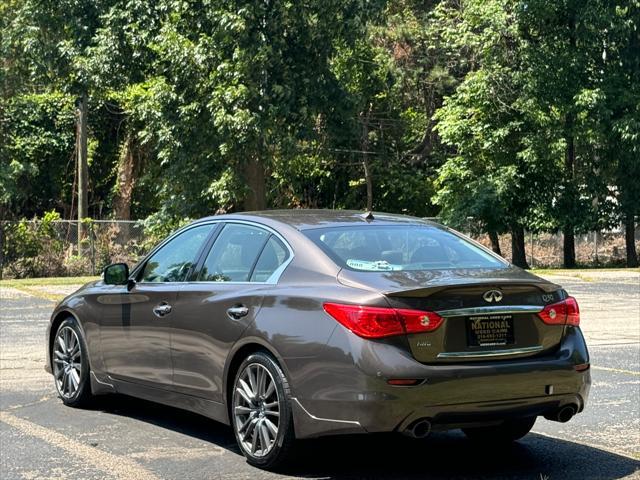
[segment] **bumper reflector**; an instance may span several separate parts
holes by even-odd
[[[420,383],[420,380],[416,379],[391,379],[387,380],[388,385],[401,386],[412,386],[416,385]]]

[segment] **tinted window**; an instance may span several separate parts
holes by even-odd
[[[260,282],[266,282],[271,276],[289,257],[289,251],[281,241],[276,237],[272,235],[267,242],[262,251],[251,276],[251,281]]]
[[[186,275],[193,264],[199,251],[214,226],[210,224],[191,228],[180,234],[171,240],[157,251],[146,263],[141,278],[141,282],[177,282],[184,281]]]
[[[499,259],[472,243],[452,233],[436,227],[411,225],[385,226],[362,225],[353,227],[341,227],[306,230],[305,234],[325,251],[340,265],[354,270],[371,271],[422,270],[466,268],[494,268],[505,267],[507,263]]]
[[[259,228],[237,224],[227,224],[216,240],[206,259],[198,278],[201,281],[248,281],[253,267],[269,236],[268,232]]]

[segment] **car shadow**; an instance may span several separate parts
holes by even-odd
[[[301,441],[288,465],[277,472],[303,478],[366,478],[385,479],[427,478],[434,479],[445,478],[486,479],[490,478],[550,480],[555,478],[614,479],[623,478],[640,471],[640,461],[593,447],[532,433],[520,441],[510,445],[482,444],[469,441],[458,431],[434,433],[425,439],[417,440],[396,434],[350,435]],[[239,462],[244,462],[230,427],[193,413],[121,395],[110,395],[98,398],[95,408],[110,414],[129,417],[205,441],[236,454]]]

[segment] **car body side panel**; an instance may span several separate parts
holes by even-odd
[[[383,296],[375,294],[368,294],[328,284],[324,286],[319,285],[307,286],[284,286],[265,293],[260,313],[251,329],[251,333],[263,338],[276,348],[284,358],[305,357],[313,357],[319,355],[323,350],[337,322],[323,311],[323,303],[340,299],[348,303],[350,293],[354,302],[360,301],[364,304],[385,305]]]
[[[120,393],[174,407],[191,411],[228,425],[229,420],[225,404],[200,397],[181,393],[166,389],[160,389],[137,383],[129,382],[122,380],[112,380],[115,390]]]
[[[175,391],[197,396],[218,402],[224,402],[223,378],[224,366],[230,349],[255,318],[261,307],[263,284],[238,284],[223,282],[191,282],[182,284],[171,320],[171,356],[173,364],[173,387]],[[250,310],[244,318],[232,319],[227,314],[227,309],[237,305],[244,305]]]
[[[339,324],[324,311],[321,304],[325,301],[349,301],[375,305],[387,305],[383,296],[360,290],[348,288],[336,284],[335,278],[325,276],[312,285],[292,285],[288,283],[267,288],[263,292],[263,301],[259,314],[228,354],[224,371],[225,393],[230,382],[234,381],[229,369],[237,351],[249,345],[269,351],[276,358],[288,380],[292,394],[295,398],[299,382],[309,371],[313,374],[325,364],[324,354],[327,342]],[[311,364],[315,368],[306,370]]]
[[[92,303],[94,309],[101,312],[100,319],[100,337],[105,371],[111,376],[123,380],[143,383],[156,388],[171,388],[172,378],[172,367],[170,355],[170,336],[169,327],[173,312],[161,318],[154,314],[154,308],[162,303],[174,305],[177,295],[177,285],[169,283],[148,284],[137,284],[130,290],[123,286],[119,291],[110,292],[106,291],[88,296],[87,301]]]
[[[50,350],[52,339],[56,332],[52,331],[53,320],[60,317],[74,316],[84,336],[89,352],[89,363],[92,369],[102,370],[103,366],[100,336],[100,329],[99,320],[101,316],[100,312],[96,312],[92,307],[91,302],[87,300],[97,288],[92,286],[71,295],[57,305],[52,313],[50,322],[47,327],[46,338],[46,346],[47,350],[46,355],[46,368],[49,372],[51,368],[51,352]]]

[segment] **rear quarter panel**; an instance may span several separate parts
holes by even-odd
[[[234,350],[249,342],[263,343],[272,349],[281,362],[288,377],[294,396],[314,387],[314,379],[325,376],[330,366],[325,361],[327,343],[336,328],[344,328],[323,310],[324,302],[350,303],[380,306],[387,306],[386,300],[379,294],[341,286],[336,283],[331,284],[300,286],[286,285],[265,293],[261,309],[254,322],[247,330]],[[342,351],[342,361],[351,353]]]

